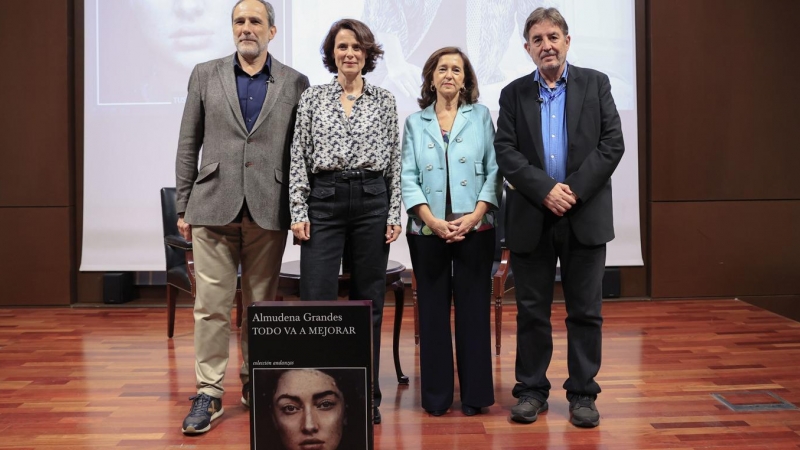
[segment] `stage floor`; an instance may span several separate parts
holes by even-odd
[[[493,356],[496,403],[480,416],[463,416],[457,393],[452,409],[442,417],[429,416],[420,408],[418,350],[414,343],[413,309],[406,307],[401,334],[400,359],[411,384],[399,387],[394,374],[391,348],[394,307],[386,307],[382,341],[381,374],[383,423],[375,427],[375,449],[741,449],[800,449],[800,386],[800,324],[734,299],[660,302],[613,302],[604,304],[603,366],[597,379],[603,390],[597,402],[602,418],[598,429],[579,429],[568,424],[568,405],[561,386],[566,376],[566,340],[564,303],[553,305],[554,353],[548,376],[552,384],[550,410],[530,426],[509,422],[509,408],[513,403],[516,314],[514,304],[504,306],[501,356]],[[164,449],[249,449],[249,413],[240,403],[238,331],[231,336],[232,361],[226,373],[225,413],[207,434],[187,438],[179,430],[195,390],[191,308],[178,308],[174,339],[166,338],[166,309],[104,306],[93,308],[38,308],[0,309],[0,449],[102,449],[119,448]]]

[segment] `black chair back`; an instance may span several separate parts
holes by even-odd
[[[165,240],[164,244],[166,260],[166,270],[169,271],[174,268],[186,264],[185,251],[179,248],[173,247],[166,244],[166,238],[169,236],[181,236],[177,226],[177,222],[178,218],[176,208],[176,192],[175,188],[169,187],[163,187],[160,192],[161,198],[162,220],[163,233]]]
[[[495,242],[494,261],[498,262],[501,260],[502,246],[503,240],[505,236],[504,228],[506,217],[506,185],[504,182],[503,186],[501,199],[498,211],[496,213]]]

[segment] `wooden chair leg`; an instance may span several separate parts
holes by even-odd
[[[414,313],[414,335],[415,345],[419,345],[419,322],[418,303],[416,279],[412,270],[412,297]]]
[[[495,299],[495,322],[496,344],[496,356],[499,356],[501,351],[502,320],[502,294],[497,292]]]
[[[242,294],[240,290],[237,290],[235,295],[236,313],[236,323],[238,328],[241,328],[242,324],[243,307],[242,304]]]
[[[174,333],[174,326],[176,307],[176,301],[178,294],[178,289],[174,286],[167,284],[167,308],[168,312],[167,314],[168,338],[172,338]]]
[[[492,295],[494,298],[495,322],[496,357],[500,355],[501,348],[502,322],[502,302],[506,279],[505,274],[499,270],[493,277],[492,282]]]
[[[399,384],[404,385],[409,385],[409,378],[403,373],[400,362],[399,353],[399,339],[400,331],[404,309],[404,285],[402,280],[398,280],[390,286],[394,292],[395,298],[395,314],[393,334],[393,356],[397,379]]]

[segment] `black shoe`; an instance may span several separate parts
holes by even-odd
[[[210,396],[206,394],[198,394],[190,398],[193,402],[190,412],[183,421],[182,430],[183,434],[200,434],[209,431],[211,426],[211,422],[221,416],[224,411],[221,404],[221,399]]]
[[[576,426],[586,428],[593,428],[599,426],[600,416],[595,404],[595,399],[589,396],[578,396],[571,400],[569,406],[570,416],[570,422]]]
[[[462,404],[461,409],[464,415],[469,416],[473,416],[482,413],[482,409],[479,407],[474,407],[466,404]]]
[[[544,402],[528,396],[519,397],[518,404],[512,407],[510,416],[511,420],[520,423],[534,423],[538,418],[538,414],[548,410],[548,404],[545,400]]]
[[[248,408],[250,407],[251,387],[251,382],[248,381],[248,382],[243,385],[242,389],[242,393],[241,402],[244,406]]]
[[[438,417],[444,415],[447,411],[447,409],[442,409],[438,410],[427,410],[425,411],[432,415]]]
[[[373,424],[380,424],[382,420],[382,417],[378,407],[376,405],[373,410]]]

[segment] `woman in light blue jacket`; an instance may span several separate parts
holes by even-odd
[[[491,356],[490,319],[491,271],[495,241],[494,212],[499,206],[500,183],[493,145],[494,129],[488,108],[476,103],[479,95],[476,76],[467,56],[456,47],[446,47],[433,53],[424,65],[421,97],[418,102],[422,110],[408,117],[404,129],[401,184],[404,203],[409,215],[407,235],[418,295],[422,407],[434,416],[444,415],[453,402],[454,380],[454,365],[450,323],[451,297],[455,307],[455,341],[462,413],[469,416],[481,413],[483,408],[494,403]]]

